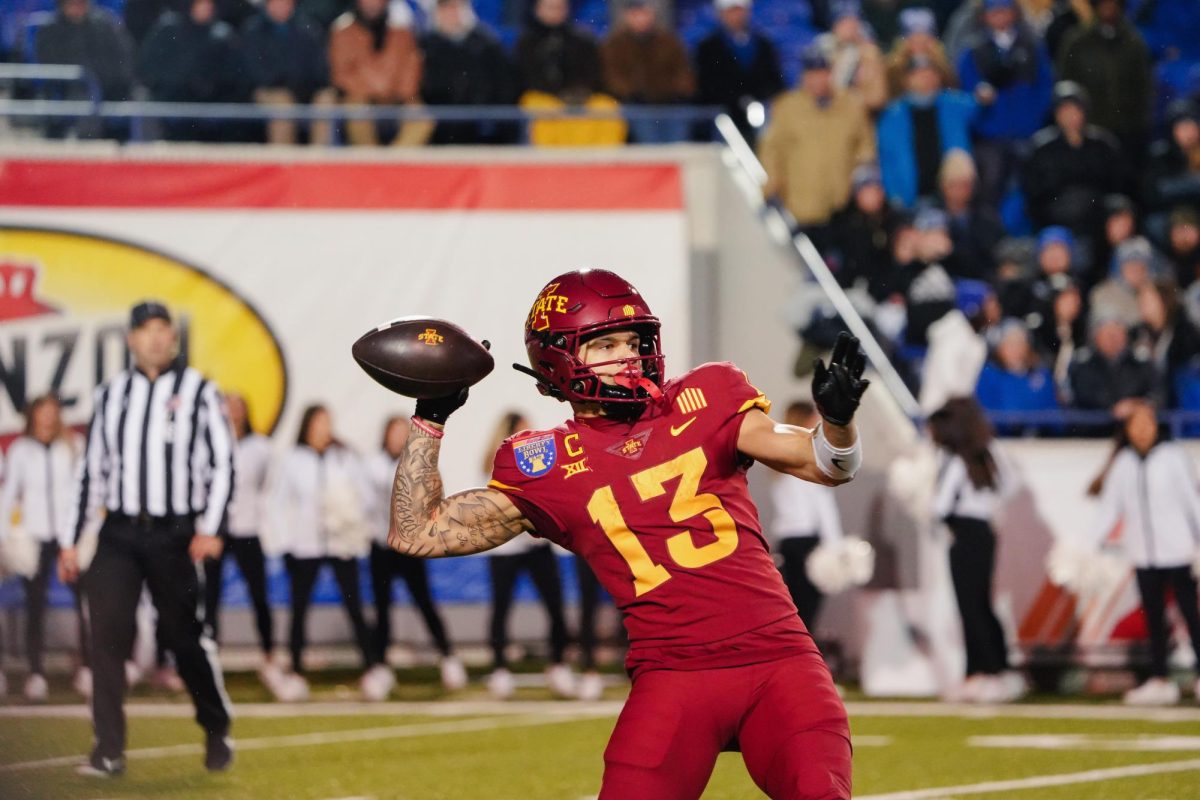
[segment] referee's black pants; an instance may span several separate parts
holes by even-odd
[[[520,554],[489,556],[489,568],[492,585],[492,610],[490,624],[490,637],[495,668],[507,668],[505,652],[508,641],[507,623],[517,579],[522,571],[527,571],[546,608],[550,624],[550,663],[562,663],[569,638],[565,618],[560,575],[556,557],[550,545],[537,545]]]
[[[1166,677],[1168,673],[1168,654],[1170,634],[1166,617],[1166,590],[1169,586],[1173,592],[1176,605],[1185,621],[1196,658],[1196,664],[1200,665],[1200,604],[1198,600],[1198,583],[1191,573],[1190,565],[1169,568],[1136,568],[1136,577],[1150,640],[1151,671],[1152,677]]]
[[[241,573],[252,602],[261,649],[266,658],[270,658],[274,640],[273,620],[267,594],[266,562],[259,537],[253,536],[237,537],[232,535],[223,537],[224,547],[220,558],[205,561],[205,618],[212,630],[213,639],[219,642],[219,625],[222,590],[222,575],[224,562],[227,555],[232,555]]]
[[[196,531],[192,517],[136,518],[110,513],[100,531],[97,552],[85,577],[85,601],[91,626],[93,683],[92,707],[95,736],[94,755],[110,759],[122,756],[126,745],[126,722],[122,703],[126,689],[124,663],[132,645],[135,613],[144,581],[158,611],[158,625],[166,646],[175,654],[177,671],[186,685],[196,708],[196,720],[208,735],[225,736],[230,728],[230,710],[217,657],[217,650],[202,621],[202,571],[190,558],[187,548]]]
[[[979,674],[998,674],[1008,669],[1007,650],[1002,626],[992,608],[993,574],[995,565],[996,537],[988,521],[976,518],[953,516],[945,520],[953,535],[953,542],[949,550],[951,576],[962,622],[966,656],[966,672],[968,676]]]
[[[392,640],[391,615],[391,589],[393,581],[398,577],[403,578],[413,599],[436,646],[443,657],[451,655],[451,647],[442,618],[433,600],[429,585],[426,560],[400,553],[388,547],[372,543],[369,564],[376,614],[376,628],[373,643],[373,658],[376,663],[386,663],[386,651]]]

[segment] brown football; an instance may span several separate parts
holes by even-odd
[[[393,392],[417,399],[442,397],[479,382],[494,369],[494,361],[486,343],[475,340],[459,327],[444,320],[420,316],[410,316],[397,319],[379,326],[360,337],[351,348],[356,362],[376,381]]]

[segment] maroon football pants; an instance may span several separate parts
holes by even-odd
[[[599,800],[690,800],[701,797],[720,752],[737,744],[750,775],[763,792],[775,800],[839,800],[851,797],[851,747],[847,715],[820,654],[812,653],[750,666],[696,671],[656,670],[638,675],[605,752],[605,771]]]

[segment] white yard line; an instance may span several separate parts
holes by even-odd
[[[1015,735],[970,736],[967,740],[967,746],[985,748],[1096,751],[1151,752],[1169,752],[1200,751],[1200,736],[1166,735],[1147,734],[1121,738],[1087,734],[1029,734]]]
[[[947,717],[981,719],[1004,718],[1044,719],[1117,720],[1132,720],[1158,722],[1200,722],[1200,708],[1186,706],[1166,708],[1139,708],[1120,705],[1072,705],[1068,704],[1040,705],[1034,704],[986,705],[931,702],[881,702],[858,701],[846,703],[846,707],[850,718],[863,717]]]
[[[892,736],[882,735],[852,735],[852,743],[854,747],[881,747],[890,746],[894,740]]]
[[[600,713],[578,709],[574,715],[558,714],[535,716],[518,716],[510,719],[496,718],[473,719],[340,731],[335,731],[235,740],[235,751],[242,752],[253,750],[299,747],[486,731],[509,728],[539,726],[592,718],[609,716],[608,712]],[[170,746],[128,750],[125,756],[131,760],[149,759],[201,754],[204,748],[198,744],[183,744]],[[81,755],[72,755],[4,765],[0,765],[0,774],[4,773],[78,764],[83,760]]]
[[[997,781],[860,796],[856,800],[947,800],[964,795],[977,795],[1061,786],[1188,771],[1200,771],[1200,758],[1180,761],[1091,770],[1081,772],[1038,776],[1011,780]]]
[[[379,703],[334,701],[290,704],[278,703],[234,704],[234,718],[262,718],[266,719],[341,716],[428,716],[434,717],[536,714],[569,716],[579,714],[616,716],[624,705],[623,701],[578,702],[574,701],[478,701],[385,702]],[[22,705],[0,706],[0,719],[11,718],[90,719],[90,708],[85,704],[72,705]],[[126,704],[126,716],[148,718],[193,718],[196,712],[189,703],[157,702],[140,702]]]

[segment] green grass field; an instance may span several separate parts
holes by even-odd
[[[406,673],[393,702],[379,707],[337,700],[349,692],[350,682],[324,684],[313,706],[267,705],[250,676],[232,676],[229,689],[242,708],[234,732],[239,744],[237,763],[229,773],[210,777],[201,767],[200,737],[186,702],[142,694],[131,699],[129,771],[117,781],[75,776],[72,762],[89,747],[90,729],[83,707],[67,705],[28,709],[10,705],[0,710],[0,798],[272,798],[537,799],[579,800],[597,794],[602,767],[601,756],[624,690],[614,689],[602,704],[550,701],[540,689],[523,689],[514,703],[493,703],[478,687],[446,699],[424,672]],[[1114,703],[1062,705],[1041,700],[999,709],[961,708],[933,704],[850,701],[855,757],[855,797],[902,800],[967,797],[1114,800],[1191,800],[1200,797],[1200,708],[1193,703],[1165,712],[1132,713]],[[705,798],[760,798],[735,753],[721,756]]]

